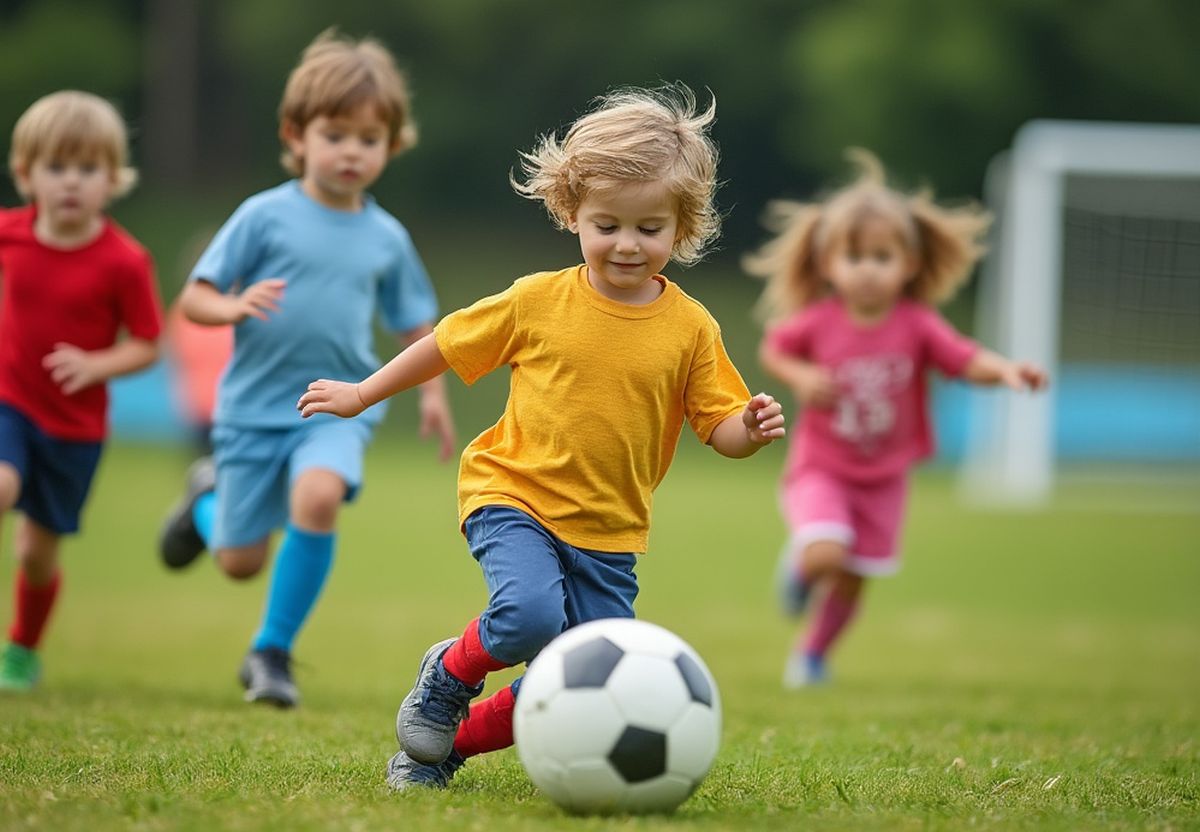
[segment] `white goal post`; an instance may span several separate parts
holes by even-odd
[[[988,172],[987,201],[998,217],[1000,234],[983,272],[977,296],[976,333],[985,344],[1010,357],[1034,361],[1049,369],[1053,383],[1059,364],[1063,256],[1063,223],[1066,177],[1080,175],[1143,179],[1200,177],[1200,126],[1035,120],[1024,125],[1016,135],[1012,149],[994,162]],[[970,430],[963,460],[961,482],[966,498],[976,503],[1035,506],[1045,502],[1053,492],[1055,465],[1055,396],[1005,393],[974,396]]]

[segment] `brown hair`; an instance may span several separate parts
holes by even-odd
[[[866,220],[881,219],[892,224],[917,264],[915,277],[904,287],[907,295],[925,303],[937,304],[948,300],[966,281],[973,267],[986,251],[982,241],[992,217],[974,202],[958,208],[939,207],[927,189],[908,195],[887,186],[882,165],[871,153],[860,149],[849,149],[846,156],[859,168],[856,180],[819,202],[803,203],[782,200],[769,203],[765,224],[778,235],[742,261],[747,272],[768,281],[756,308],[761,319],[775,321],[825,296],[830,289],[822,274],[823,258],[832,247],[847,240]]]
[[[390,153],[396,155],[416,144],[417,131],[412,121],[410,95],[405,77],[397,67],[391,54],[379,41],[370,38],[354,41],[331,28],[321,33],[304,51],[300,61],[289,76],[279,108],[280,138],[285,139],[285,130],[290,127],[301,132],[314,118],[346,115],[365,105],[373,106],[388,127]],[[304,162],[289,151],[285,140],[281,161],[284,168],[293,175],[303,176]]]
[[[715,97],[704,112],[698,112],[694,93],[682,83],[656,89],[622,88],[594,100],[592,110],[574,122],[560,141],[555,134],[543,135],[533,151],[521,153],[523,183],[510,174],[510,183],[525,198],[542,201],[558,229],[567,228],[583,200],[591,193],[633,183],[663,181],[677,202],[678,230],[671,257],[685,266],[701,260],[706,246],[719,234],[720,217],[714,205],[718,152],[707,131],[715,119]]]
[[[26,110],[15,124],[9,160],[9,168],[14,177],[26,175],[37,160],[82,160],[102,162],[111,172],[114,187],[113,196],[118,197],[128,192],[137,181],[137,171],[127,164],[128,138],[125,123],[115,107],[106,100],[87,92],[68,90],[49,94],[39,99]],[[22,197],[29,198],[29,194],[22,192]]]

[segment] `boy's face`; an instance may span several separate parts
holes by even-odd
[[[582,202],[568,226],[579,238],[583,257],[588,267],[590,284],[601,294],[623,303],[644,304],[659,296],[659,285],[651,279],[662,270],[670,258],[678,231],[677,201],[663,182],[629,184],[589,194]]]
[[[71,237],[88,232],[98,220],[112,197],[116,184],[115,171],[101,160],[80,158],[76,159],[36,159],[25,172],[18,172],[18,184],[37,206],[39,221],[54,236]]]
[[[388,126],[371,105],[365,105],[349,114],[337,116],[317,116],[301,130],[294,126],[285,126],[285,137],[292,154],[304,162],[303,188],[310,197],[328,207],[340,210],[358,210],[362,203],[362,194],[381,174],[391,154]]]

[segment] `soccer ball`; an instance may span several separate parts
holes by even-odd
[[[690,795],[706,775],[718,749],[721,724],[720,700],[716,684],[702,659],[688,644],[666,629],[644,621],[614,618],[592,621],[566,631],[547,646],[531,664],[521,684],[514,713],[514,736],[518,754],[532,781],[553,801],[571,812],[663,812],[671,810]]]

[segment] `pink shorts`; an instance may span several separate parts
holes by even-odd
[[[824,472],[810,469],[797,472],[784,483],[781,494],[782,510],[791,531],[790,547],[797,555],[812,542],[831,541],[845,545],[850,553],[847,570],[863,576],[891,575],[899,569],[899,537],[902,527],[908,487],[908,475],[904,473],[882,481],[866,484],[854,483]]]

